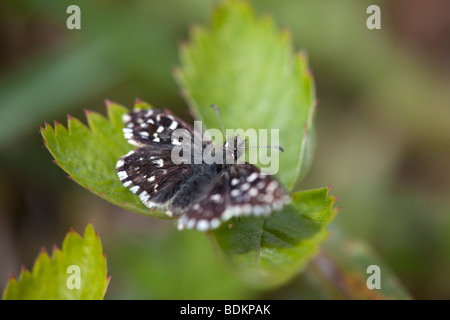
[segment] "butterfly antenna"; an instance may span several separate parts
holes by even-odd
[[[213,104],[213,105],[210,106],[215,110],[215,111],[220,123],[225,139],[226,139],[225,129],[224,128],[220,114],[219,110],[217,106]]]
[[[284,150],[281,146],[277,145],[270,145],[266,146],[253,146],[245,147],[245,149],[254,148],[272,148],[277,149],[283,152],[284,152]]]

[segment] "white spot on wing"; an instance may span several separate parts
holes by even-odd
[[[139,186],[132,186],[134,187],[130,188],[130,192],[131,191],[136,194],[139,190]]]
[[[163,167],[164,163],[165,162],[161,159],[156,160],[153,161],[151,162],[155,164],[159,167]]]
[[[211,225],[211,229],[215,229],[219,227],[220,225],[221,224],[219,219],[217,218],[213,219],[212,219],[210,223]]]
[[[197,222],[197,224],[196,228],[201,231],[205,231],[208,230],[209,226],[210,225],[208,220],[201,220]]]
[[[252,197],[256,197],[254,196],[258,195],[258,190],[256,188],[251,188],[249,191],[249,195]]]
[[[278,183],[276,181],[272,181],[272,183],[271,181],[267,187],[267,191],[269,192],[273,192],[278,186]]]
[[[131,120],[131,116],[128,114],[124,114],[122,117],[122,121],[125,123],[130,121]]]
[[[120,180],[125,180],[128,176],[126,172],[124,171],[120,171],[117,173]]]
[[[124,187],[128,188],[132,183],[131,181],[127,181],[123,183]]]
[[[117,162],[116,167],[116,169],[124,165],[124,161],[125,160],[121,159]]]
[[[139,196],[139,197],[141,200],[141,201],[145,203],[150,197],[150,195],[145,191],[143,191]]]
[[[193,219],[188,220],[188,222],[186,224],[186,228],[191,229],[195,226],[196,222],[196,220],[192,218]]]
[[[247,181],[251,183],[252,182],[259,176],[256,172],[252,173],[247,179]]]
[[[178,127],[178,122],[174,121],[170,124],[169,129],[174,130]]]
[[[258,182],[256,186],[257,188],[262,190],[266,186],[266,182],[262,181]]]
[[[241,192],[237,189],[235,189],[230,192],[230,193],[232,197],[235,197],[241,194]]]

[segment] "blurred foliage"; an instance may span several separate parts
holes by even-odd
[[[136,235],[128,231],[121,238],[117,238],[113,244],[114,249],[108,258],[112,270],[120,270],[112,281],[106,296],[107,299],[222,299],[249,299],[253,297],[256,291],[241,281],[238,275],[229,271],[223,262],[216,255],[209,241],[205,241],[204,233],[190,230],[179,232],[174,227],[165,231],[163,235],[158,236],[146,234]]]
[[[347,299],[370,299],[374,300],[387,299],[411,299],[410,295],[390,268],[368,245],[360,241],[346,238],[338,234],[334,234],[324,247],[321,253],[314,261],[312,268],[323,286],[328,287],[330,292],[334,298]],[[367,285],[367,281],[372,283],[378,280],[368,279],[372,274],[376,278],[379,274],[378,289],[369,289]],[[374,272],[371,268],[372,265],[380,268]]]
[[[447,42],[449,31],[448,2],[444,0],[422,1],[378,1],[382,11],[382,30],[367,30],[365,10],[373,1],[356,1],[314,2],[303,0],[271,1],[252,1],[258,13],[270,13],[277,23],[291,31],[295,48],[307,50],[315,80],[319,102],[316,112],[317,147],[311,170],[296,188],[305,189],[334,184],[333,194],[340,195],[342,210],[335,219],[333,233],[342,233],[368,242],[415,298],[450,298],[450,198],[450,107],[450,56]],[[150,278],[146,272],[129,273],[142,261],[163,271],[174,257],[180,257],[177,267],[189,263],[190,282],[202,284],[202,273],[217,265],[209,244],[201,240],[186,247],[178,239],[188,234],[171,232],[171,223],[132,214],[114,207],[67,181],[60,170],[56,170],[43,146],[38,127],[51,118],[65,124],[67,112],[81,120],[84,107],[103,113],[105,97],[129,106],[136,97],[167,108],[189,120],[189,114],[170,72],[179,62],[177,44],[187,37],[187,29],[194,23],[205,24],[213,2],[201,0],[176,1],[78,1],[82,11],[82,29],[71,31],[65,28],[67,1],[22,0],[0,2],[0,149],[0,253],[4,261],[0,268],[0,281],[5,288],[9,272],[17,273],[22,262],[29,267],[42,244],[48,246],[63,236],[68,227],[83,228],[89,218],[105,238],[104,245],[111,271],[130,277],[121,283],[113,277],[106,298],[156,297],[158,277]],[[280,289],[264,293],[263,297],[276,298],[332,297],[314,286],[315,273],[308,267],[303,274]],[[261,293],[252,291],[236,280],[228,286],[226,298],[261,297]],[[211,290],[210,298],[220,297],[223,277],[212,274],[202,290]],[[188,249],[193,251],[198,246],[197,258],[191,259]],[[162,258],[157,261],[151,258],[156,255]]]

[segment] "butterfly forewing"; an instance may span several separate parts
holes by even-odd
[[[178,164],[174,164],[171,159],[171,148],[151,145],[131,151],[117,162],[116,171],[123,185],[135,193],[146,206],[150,208],[159,208],[166,209],[170,201],[179,189],[181,182],[192,174],[192,168],[190,165]]]
[[[131,144],[138,146],[144,146],[157,143],[164,144],[171,144],[175,145],[179,144],[179,141],[172,141],[172,132],[177,129],[186,129],[188,132],[193,133],[193,128],[177,117],[173,115],[167,110],[163,111],[156,109],[136,109],[131,112],[123,115],[124,126],[123,131],[125,139]]]

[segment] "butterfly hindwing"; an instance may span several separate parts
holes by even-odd
[[[212,182],[210,187],[198,201],[193,203],[188,212],[179,219],[178,229],[190,228],[195,228],[201,230],[205,230],[217,228],[222,222],[227,220],[234,216],[245,215],[268,215],[273,210],[280,209],[289,199],[280,183],[269,176],[261,173],[260,169],[253,165],[247,163],[245,164],[235,164],[228,167]]]

